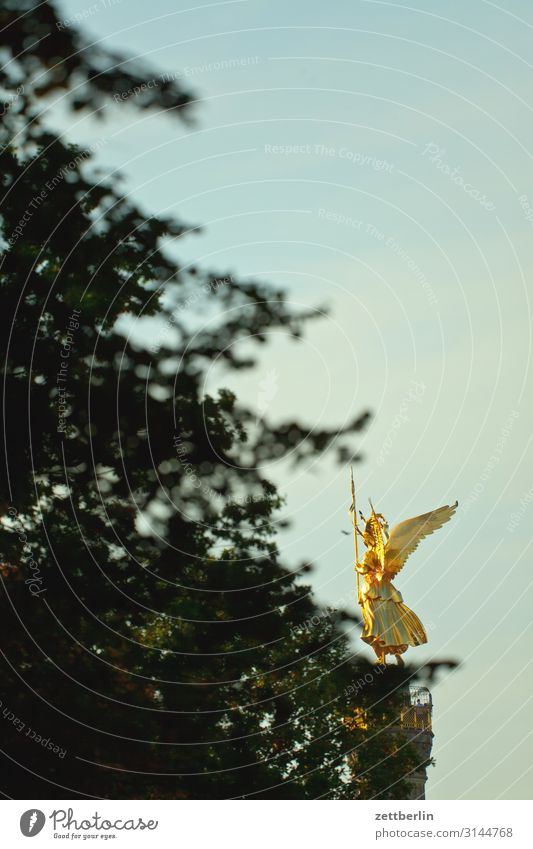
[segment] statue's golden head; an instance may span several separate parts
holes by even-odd
[[[388,540],[388,524],[382,513],[376,513],[373,508],[370,516],[366,519],[362,517],[365,524],[363,535],[364,542],[368,548],[375,548],[383,545],[383,538],[382,531]]]

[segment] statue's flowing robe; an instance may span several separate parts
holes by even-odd
[[[364,623],[361,639],[372,646],[378,653],[382,652],[395,655],[404,653],[409,646],[417,646],[427,642],[427,637],[422,623],[413,611],[403,603],[402,595],[391,582],[390,577],[384,574],[378,556],[371,550],[366,551],[362,563],[356,568],[363,578],[363,584],[361,592],[362,608]]]

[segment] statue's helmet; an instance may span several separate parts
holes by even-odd
[[[381,541],[382,543],[381,531],[384,531],[388,539],[388,524],[382,513],[377,513],[373,510],[369,518],[365,520],[365,528],[363,533],[363,537],[366,545],[369,547],[375,546],[378,542],[378,538],[381,537]]]

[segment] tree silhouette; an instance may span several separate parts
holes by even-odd
[[[109,180],[97,180],[88,152],[65,144],[47,125],[47,98],[63,91],[72,109],[104,114],[101,107],[111,93],[144,86],[150,70],[85,43],[79,33],[61,24],[52,3],[0,2],[6,64],[1,79],[6,104],[1,136],[2,337],[5,341],[2,518],[3,529],[2,752],[8,767],[4,793],[15,798],[101,797],[106,798],[402,798],[417,757],[396,728],[400,690],[413,671],[391,669],[381,676],[351,651],[342,612],[321,610],[300,578],[308,564],[293,572],[282,563],[275,543],[282,497],[260,470],[270,458],[291,458],[296,465],[332,449],[342,462],[353,455],[352,437],[365,425],[367,412],[340,429],[314,429],[294,419],[275,426],[224,389],[214,397],[204,393],[206,371],[216,359],[230,370],[253,368],[257,359],[237,343],[251,339],[259,351],[268,332],[279,327],[297,339],[314,312],[296,313],[272,285],[203,269],[181,269],[164,248],[164,239],[179,239],[187,225],[159,216],[148,217]],[[169,119],[186,117],[193,96],[173,82],[144,90],[134,108],[169,109]],[[118,318],[157,315],[162,329],[144,346],[134,344],[117,331]],[[365,722],[345,721],[360,709]]]

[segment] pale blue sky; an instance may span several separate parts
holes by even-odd
[[[407,602],[428,625],[430,644],[409,653],[412,660],[452,656],[464,664],[433,688],[436,769],[430,771],[428,798],[531,798],[531,697],[531,523],[533,516],[530,410],[531,313],[528,293],[533,255],[533,225],[526,219],[527,203],[533,207],[532,115],[533,66],[528,60],[533,33],[533,10],[527,2],[421,2],[409,8],[398,3],[339,0],[335,2],[259,0],[207,4],[165,0],[102,3],[89,14],[86,0],[62,2],[66,17],[86,9],[85,28],[98,39],[151,60],[157,71],[179,72],[201,97],[192,129],[164,117],[108,107],[110,120],[102,125],[85,118],[69,128],[69,139],[88,143],[107,138],[96,157],[103,166],[121,168],[126,187],[148,211],[173,213],[206,229],[178,246],[181,259],[244,275],[252,274],[287,287],[296,304],[331,306],[331,317],[312,324],[299,345],[276,334],[258,372],[228,379],[214,369],[210,384],[225,383],[256,404],[265,376],[275,386],[267,414],[274,420],[297,413],[314,425],[337,422],[370,407],[375,417],[359,443],[367,458],[356,470],[363,510],[369,494],[391,523],[459,498],[460,508],[452,522],[418,550],[396,582]],[[355,605],[351,539],[339,533],[347,528],[348,475],[324,461],[295,475],[284,466],[268,470],[286,492],[293,528],[281,537],[283,553],[292,564],[310,556],[317,565],[313,583],[321,600]],[[300,151],[275,152],[273,146],[296,146]]]

